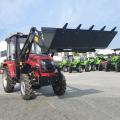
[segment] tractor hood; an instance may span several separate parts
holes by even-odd
[[[104,31],[105,27],[105,26],[100,30],[93,30],[94,25],[89,28],[88,30],[82,29],[80,29],[81,25],[81,24],[75,29],[67,29],[67,22],[63,28],[53,28],[43,27],[41,28],[43,35],[43,43],[46,49],[50,51],[64,52],[67,51],[74,51],[85,52],[90,51],[92,52],[96,50],[94,49],[103,49],[107,47],[109,47],[108,46],[117,33],[117,31],[115,31],[116,27],[109,31]]]

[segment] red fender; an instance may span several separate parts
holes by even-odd
[[[17,76],[15,75],[15,62],[14,61],[6,61],[6,62],[4,62],[2,66],[3,66],[3,69],[6,66],[8,67],[8,70],[11,77],[11,78],[15,78]],[[4,69],[3,70],[4,70]],[[4,71],[3,71],[4,72]]]
[[[13,64],[7,64],[8,68],[11,78],[15,78],[15,65]]]

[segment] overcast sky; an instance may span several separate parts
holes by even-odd
[[[88,28],[92,25],[94,24],[95,25],[94,29],[99,29],[106,25],[106,30],[110,30],[114,27],[117,26],[117,31],[119,31],[120,29],[120,4],[120,0],[0,0],[0,40],[3,40],[11,34],[17,32],[23,32],[28,33],[31,26],[36,26],[40,30],[41,26],[48,27],[61,27],[67,22],[69,23],[68,27],[71,28],[77,28],[75,27],[79,25],[77,24],[82,24],[82,28]],[[109,47],[112,48],[120,48],[120,35],[119,32],[112,42]]]

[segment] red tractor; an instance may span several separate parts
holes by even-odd
[[[14,91],[14,87],[17,82],[21,83],[20,84],[21,92],[23,99],[30,99],[34,97],[34,94],[33,89],[39,88],[42,86],[48,85],[52,84],[53,89],[55,94],[58,95],[62,95],[65,93],[66,87],[66,82],[65,78],[61,72],[56,68],[52,57],[49,55],[45,53],[41,53],[41,48],[38,42],[39,37],[38,39],[39,34],[35,31],[38,31],[34,28],[32,28],[29,35],[24,35],[19,33],[12,36],[6,39],[7,45],[8,43],[7,54],[7,58],[2,65],[4,71],[2,77],[4,90],[9,93]]]
[[[88,30],[80,30],[80,26],[77,27],[77,29],[66,29],[67,25],[67,24],[62,28],[42,28],[42,32],[38,31],[35,27],[31,28],[29,35],[18,33],[6,39],[7,45],[7,58],[2,64],[2,77],[3,85],[5,92],[9,93],[14,91],[14,88],[16,83],[20,83],[20,88],[21,94],[23,99],[27,100],[35,98],[34,89],[38,89],[43,86],[52,85],[53,90],[56,95],[62,95],[65,93],[66,87],[66,81],[64,76],[59,69],[55,64],[52,57],[53,57],[54,53],[54,52],[71,51],[90,51],[96,48],[103,48],[107,47],[117,32],[113,30],[111,31],[106,31],[100,30],[102,31],[92,30],[91,28]],[[88,34],[89,40],[87,37],[85,34]],[[103,35],[103,39],[104,40],[100,41],[102,37]],[[95,42],[91,45],[92,40]],[[96,37],[99,43],[98,45],[96,39]],[[89,44],[88,40],[91,41]]]

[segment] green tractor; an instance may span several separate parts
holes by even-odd
[[[86,58],[83,63],[82,65],[84,70],[86,71],[84,72],[89,72],[91,69],[90,62],[88,58]]]
[[[117,49],[113,49],[115,53],[116,54],[118,55],[116,57],[115,60],[116,58],[115,63],[115,70],[116,72],[120,72],[120,48],[115,48]],[[114,56],[113,59],[114,61]],[[117,52],[118,52],[118,53],[117,54]]]
[[[120,72],[120,56],[118,55],[114,55],[116,54],[112,55],[110,59],[107,60],[105,67],[105,71],[115,71]]]
[[[120,56],[118,56],[118,58],[115,63],[115,70],[116,72],[120,72]]]
[[[58,63],[59,68],[63,71],[66,72],[68,72],[68,65],[69,61],[67,59],[63,59],[62,61]]]
[[[82,71],[82,63],[80,59],[74,59],[74,60],[69,62],[69,66],[68,69],[69,73],[72,73],[72,71],[76,71],[81,73]]]
[[[90,58],[87,58],[84,60],[83,67],[85,71],[86,72],[95,71],[95,64],[94,66],[95,59],[92,57],[88,57]]]
[[[90,70],[91,71],[96,71],[95,60],[95,58],[94,57],[90,57],[89,60],[89,64],[90,68],[89,66]]]
[[[106,57],[104,56],[97,56],[95,59],[94,65],[95,63],[95,69],[101,71],[102,71],[104,67],[103,63],[106,61]]]
[[[76,59],[73,61],[69,63],[69,72],[71,73],[73,70],[78,72],[82,72],[84,70],[86,72],[90,72],[91,70],[94,71],[95,69],[95,63],[94,65],[95,59],[92,57],[88,58],[84,59],[86,60]]]
[[[71,62],[69,64],[69,73],[73,72],[71,71],[76,71],[81,73],[84,69],[86,71],[84,72],[89,72],[91,69],[91,63],[90,65],[91,62],[88,58],[84,60],[82,60],[78,58],[76,59],[75,59]]]

